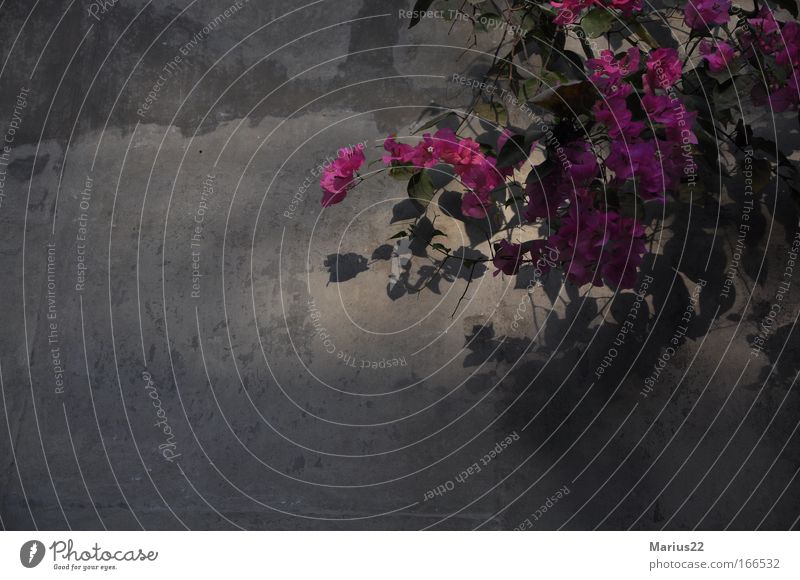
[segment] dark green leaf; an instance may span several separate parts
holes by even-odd
[[[390,237],[389,239],[397,239],[401,238],[408,237],[408,233],[407,232],[403,230]]]
[[[485,13],[475,18],[474,25],[474,29],[481,31],[488,31],[490,28],[495,29],[500,27],[503,19],[498,14],[492,13]]]
[[[580,24],[586,34],[590,38],[596,38],[601,36],[608,32],[615,19],[614,15],[609,9],[602,7],[595,7],[587,12],[580,21]]]
[[[447,236],[447,234],[446,234],[440,230],[436,229],[434,229],[431,235],[431,238],[438,236]]]
[[[473,109],[474,114],[495,124],[506,126],[508,120],[508,114],[506,108],[500,103],[494,102],[490,103],[480,102]]]
[[[427,171],[423,170],[416,174],[409,180],[407,190],[409,197],[425,204],[429,203],[433,197],[435,190],[430,175]]]

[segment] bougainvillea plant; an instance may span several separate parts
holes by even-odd
[[[800,102],[800,27],[795,20],[798,5],[792,0],[783,0],[774,8],[759,0],[743,7],[728,0],[690,0],[654,6],[645,0],[529,0],[504,3],[502,10],[495,2],[464,2],[457,14],[474,20],[477,32],[489,17],[503,34],[491,63],[469,110],[451,111],[428,125],[442,127],[414,138],[385,137],[382,163],[392,176],[407,181],[407,193],[420,204],[429,204],[448,181],[459,183],[461,219],[487,225],[489,256],[458,254],[446,246],[441,230],[428,231],[425,243],[442,264],[452,259],[473,267],[478,261],[493,262],[494,274],[515,275],[529,263],[541,273],[559,269],[570,284],[633,288],[648,245],[649,215],[664,215],[665,203],[697,200],[719,190],[718,175],[735,176],[737,171],[722,162],[721,146],[740,163],[746,155],[760,185],[777,176],[796,183],[797,170],[770,140],[754,135],[743,108],[755,108],[773,116],[796,111]],[[324,207],[342,203],[361,180],[357,171],[366,162],[362,149],[343,149],[327,168],[321,180]],[[491,138],[461,134],[468,120],[479,115],[492,125]],[[507,108],[527,112],[528,126],[511,126]],[[416,237],[414,223],[393,237]],[[434,0],[419,0],[414,10],[426,11]],[[484,86],[503,87],[500,92],[479,90]],[[459,121],[445,128],[446,118]],[[583,56],[567,47],[581,47]]]

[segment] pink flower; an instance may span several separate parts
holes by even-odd
[[[564,218],[560,229],[548,238],[548,246],[553,248],[568,279],[579,286],[590,282],[595,285],[602,285],[603,279],[620,288],[630,288],[635,284],[636,274],[646,250],[643,237],[645,232],[644,227],[631,218],[625,218],[612,211],[607,212],[590,208],[572,206]]]
[[[526,192],[528,196],[528,203],[526,208],[523,213],[526,220],[530,222],[534,222],[538,219],[552,220],[557,214],[558,209],[562,206],[567,196],[568,187],[561,182],[560,177],[556,174],[549,174],[540,180],[528,183],[526,187]]]
[[[613,97],[606,100],[598,100],[594,105],[593,110],[596,121],[606,126],[609,136],[613,138],[623,135],[628,140],[633,139],[639,136],[645,127],[644,123],[632,120],[632,113],[628,108],[625,98]]]
[[[715,72],[720,72],[728,69],[735,56],[734,49],[728,44],[719,40],[713,45],[706,40],[702,40],[699,46],[700,52],[707,64],[710,71]]]
[[[420,168],[430,168],[437,164],[439,160],[436,142],[429,133],[425,133],[421,141],[412,150],[409,160],[413,167]]]
[[[586,67],[590,72],[608,75],[620,75],[624,77],[634,73],[638,70],[640,59],[640,52],[638,48],[630,47],[623,57],[617,59],[612,51],[608,50],[603,50],[600,54],[600,58],[596,58],[587,60]]]
[[[685,21],[688,26],[695,30],[710,28],[715,25],[722,25],[727,23],[729,19],[729,11],[731,7],[731,0],[688,0],[685,11]]]
[[[467,188],[476,192],[484,194],[488,194],[499,186],[504,181],[503,177],[496,168],[496,159],[492,157],[487,157],[482,155],[479,157],[474,157],[471,164],[465,165],[459,165],[455,166],[455,170],[461,181]]]
[[[751,96],[753,103],[759,106],[764,106],[768,104],[774,112],[783,112],[798,105],[799,95],[798,88],[800,85],[800,72],[796,69],[790,73],[785,85],[781,86],[775,79],[770,79],[768,94],[761,82],[756,83],[751,90]]]
[[[611,153],[605,161],[606,166],[615,173],[615,182],[620,184],[629,179],[638,179],[638,193],[644,200],[664,200],[664,191],[672,186],[674,182],[674,178],[671,173],[667,177],[659,152],[668,148],[661,148],[655,141],[651,141],[629,144],[619,141],[613,141],[611,147]]]
[[[663,95],[646,94],[642,100],[643,106],[651,122],[663,124],[666,130],[667,140],[676,143],[688,143],[697,144],[697,139],[692,129],[697,114],[694,110],[689,113],[679,99]]]
[[[466,216],[478,219],[485,218],[491,206],[491,201],[488,194],[477,193],[472,191],[469,191],[464,193],[462,197],[461,208],[462,214]]]
[[[480,145],[475,141],[469,138],[459,140],[451,130],[440,130],[437,134],[437,152],[442,162],[449,164],[455,167],[462,166],[468,166],[482,159],[483,155],[480,150]]]
[[[670,48],[660,48],[650,53],[646,67],[647,71],[644,78],[644,87],[647,92],[653,92],[656,88],[666,89],[672,87],[681,76],[682,66],[677,50]]]
[[[782,42],[775,56],[775,61],[777,65],[791,68],[800,66],[800,24],[794,21],[789,21],[784,24],[781,30]]]
[[[497,268],[493,273],[494,277],[501,272],[507,275],[513,275],[518,272],[523,260],[523,253],[521,244],[513,244],[504,239],[495,245],[495,254],[493,260],[493,265]]]
[[[774,19],[774,14],[768,6],[763,5],[756,17],[747,19],[749,29],[740,29],[739,40],[741,45],[749,57],[754,57],[753,48],[755,46],[759,48],[764,54],[773,54],[781,49],[783,42],[779,32],[780,28],[778,22]]]
[[[338,157],[324,169],[320,184],[323,190],[322,206],[326,207],[339,203],[346,197],[347,191],[353,187],[355,174],[365,161],[363,147],[359,146],[354,148],[344,148],[339,150]]]
[[[595,154],[590,144],[586,141],[574,141],[566,146],[564,149],[565,154],[571,165],[569,174],[574,182],[578,185],[584,184],[590,181],[600,173]]]
[[[409,145],[396,142],[393,136],[389,136],[384,143],[384,149],[389,153],[384,155],[382,159],[384,164],[388,165],[401,164],[405,164],[409,163],[413,155],[414,147]]]
[[[553,22],[558,25],[570,24],[574,22],[580,17],[582,10],[598,3],[594,0],[564,0],[561,2],[550,1],[551,5],[559,11]]]
[[[641,11],[642,7],[642,3],[641,0],[606,0],[606,4],[621,11],[624,15],[629,16],[633,13]]]

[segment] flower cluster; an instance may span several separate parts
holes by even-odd
[[[362,166],[365,161],[363,145],[350,148],[343,148],[339,150],[337,158],[325,167],[320,181],[320,185],[323,191],[322,206],[326,207],[339,203],[346,197],[348,191],[354,187],[358,169]]]
[[[799,107],[800,102],[800,24],[792,20],[782,24],[777,22],[771,9],[764,5],[754,18],[747,19],[748,26],[739,33],[739,41],[745,57],[755,65],[759,77],[763,77],[752,89],[751,97],[756,105],[763,106],[768,103],[776,113]]]
[[[560,227],[546,239],[517,244],[502,240],[496,245],[493,263],[496,268],[494,276],[501,272],[508,275],[517,274],[525,261],[535,264],[538,271],[544,273],[552,267],[560,267],[569,281],[579,286],[590,283],[597,286],[607,283],[618,288],[626,289],[635,286],[638,270],[647,251],[644,238],[645,227],[632,218],[624,217],[613,211],[604,211],[585,204],[575,204],[570,206],[561,221]]]
[[[451,129],[444,128],[439,130],[432,136],[427,133],[423,135],[422,140],[415,146],[399,143],[391,136],[386,139],[384,146],[386,153],[382,158],[385,165],[395,168],[403,168],[413,173],[425,168],[430,168],[440,163],[450,165],[461,182],[468,190],[462,197],[461,209],[464,215],[475,218],[485,218],[493,202],[490,194],[503,184],[508,172],[499,170],[495,158],[482,152],[480,146],[475,140],[469,138],[459,139]],[[498,148],[508,139],[509,133],[504,132],[498,141]]]
[[[640,12],[642,8],[642,0],[564,0],[560,1],[551,0],[550,4],[558,11],[553,23],[562,25],[574,23],[582,15],[583,11],[595,6],[619,10],[625,17],[629,16],[636,12]]]
[[[659,48],[649,54],[641,78],[643,93],[640,97],[641,107],[646,115],[644,119],[635,119],[629,105],[629,98],[635,91],[632,80],[640,74],[640,51],[632,46],[622,57],[616,57],[610,50],[602,51],[601,57],[587,61],[590,78],[600,95],[593,108],[594,119],[605,127],[610,140],[610,151],[603,164],[615,174],[610,184],[619,186],[630,180],[636,180],[638,194],[645,201],[664,200],[666,191],[675,190],[681,175],[694,175],[695,167],[691,157],[691,147],[698,142],[692,128],[696,115],[685,110],[673,88],[681,76],[682,66],[676,50],[671,48]]]
[[[720,26],[728,23],[730,17],[729,12],[731,8],[731,0],[688,0],[685,11],[685,23],[694,30],[701,30],[710,29],[716,26]]]

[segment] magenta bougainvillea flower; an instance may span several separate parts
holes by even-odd
[[[621,57],[617,59],[611,50],[603,50],[599,58],[588,59],[586,65],[587,70],[591,73],[605,75],[617,79],[621,77],[626,77],[638,71],[640,60],[640,52],[638,48],[632,47]]]
[[[685,10],[685,21],[688,26],[695,30],[710,28],[716,25],[722,25],[727,23],[729,19],[729,13],[731,6],[731,0],[687,0],[687,4]]]
[[[568,185],[562,182],[561,175],[552,172],[541,180],[529,183],[526,187],[526,193],[528,197],[528,202],[523,214],[526,220],[533,222],[539,219],[551,220],[557,215],[557,211],[561,208],[567,197]]]
[[[480,157],[475,157],[470,164],[464,165],[456,165],[455,170],[461,181],[465,186],[471,190],[484,194],[488,194],[499,186],[503,181],[502,175],[496,170],[496,158],[481,155]]]
[[[644,86],[646,91],[652,92],[659,88],[665,90],[671,87],[680,79],[682,71],[682,65],[676,49],[672,48],[659,48],[650,53],[646,65],[647,71],[644,78]]]
[[[463,215],[469,217],[479,219],[486,217],[491,206],[491,200],[488,194],[480,193],[472,191],[468,191],[462,196],[461,209]]]
[[[340,149],[337,158],[324,169],[320,184],[323,190],[322,206],[326,207],[339,203],[345,198],[347,193],[353,186],[357,170],[364,164],[365,158],[362,145],[357,147]]]
[[[595,0],[564,0],[560,2],[551,1],[551,5],[557,9],[558,13],[553,22],[559,25],[570,24],[576,21],[580,16],[582,11],[597,3]]]
[[[743,54],[760,72],[763,77],[756,82],[751,91],[752,102],[758,106],[770,106],[774,112],[782,112],[791,108],[796,108],[800,102],[800,92],[798,92],[798,69],[800,65],[800,25],[796,22],[790,21],[780,25],[774,17],[773,11],[763,4],[756,17],[747,19],[747,28],[741,31],[738,37]],[[770,59],[763,59],[761,55],[768,55]],[[774,67],[768,63],[774,58]]]
[[[775,53],[775,61],[778,66],[794,68],[800,65],[800,25],[795,21],[790,21],[785,23],[781,29],[781,34],[782,40],[781,44]]]
[[[604,280],[617,287],[632,287],[635,282],[636,274],[646,251],[644,239],[644,228],[632,218],[623,217],[612,211],[602,211],[577,205],[572,207],[564,217],[560,229],[548,238],[547,244],[555,250],[561,261],[561,265],[568,279],[577,285],[587,284],[602,285]]]
[[[522,245],[508,242],[504,239],[495,245],[495,254],[493,260],[493,264],[496,269],[493,273],[495,277],[501,272],[507,275],[512,275],[517,274],[523,261],[523,252]]]
[[[596,155],[592,149],[591,144],[584,140],[578,140],[569,144],[564,148],[566,156],[570,163],[571,167],[569,173],[573,181],[577,184],[585,184],[589,182],[599,174],[599,168]]]
[[[713,44],[706,40],[702,40],[699,45],[699,49],[703,59],[707,62],[709,70],[713,72],[719,72],[727,70],[735,58],[735,52],[733,47],[727,43],[722,41],[715,41]]]
[[[384,148],[387,153],[382,156],[383,163],[387,165],[404,164],[409,163],[413,154],[414,147],[406,144],[396,142],[394,136],[389,136],[384,142]]]
[[[630,139],[638,137],[645,128],[644,121],[633,121],[633,114],[629,109],[625,98],[617,97],[613,97],[606,100],[598,100],[593,107],[593,111],[596,121],[603,124],[605,126],[610,137],[615,138],[621,136]]]

